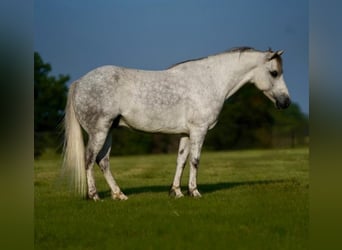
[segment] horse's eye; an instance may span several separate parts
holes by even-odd
[[[276,71],[270,71],[271,76],[275,78],[276,77],[278,76],[278,72]]]

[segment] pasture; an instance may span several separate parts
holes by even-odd
[[[95,167],[95,176],[101,201],[84,200],[72,194],[67,179],[61,172],[61,156],[48,152],[35,162],[34,187],[34,194],[35,249],[249,249],[308,249],[309,205],[309,150],[306,148],[296,149],[231,151],[225,152],[203,152],[198,177],[198,188],[204,197],[196,199],[186,196],[180,199],[169,198],[168,193],[175,171],[176,154],[139,156],[111,157],[111,169],[118,183],[129,199],[125,201],[113,201],[110,197],[110,191],[99,168]],[[182,191],[186,193],[189,168],[188,164],[182,180]]]

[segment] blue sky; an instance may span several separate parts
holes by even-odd
[[[308,10],[308,2],[304,0],[257,0],[211,0],[172,0],[129,0],[125,1],[103,0],[96,1],[88,0],[36,0],[34,4],[34,50],[40,53],[44,60],[51,63],[54,75],[69,74],[72,82],[92,69],[102,65],[111,64],[128,67],[153,70],[163,69],[173,64],[183,60],[205,56],[239,46],[250,46],[260,50],[266,50],[270,47],[275,50],[284,49],[284,75],[293,101],[299,104],[303,112],[309,113],[308,45],[309,41]]]

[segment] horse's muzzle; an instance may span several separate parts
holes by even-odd
[[[279,109],[284,109],[288,108],[291,103],[291,101],[289,97],[290,96],[285,95],[283,95],[279,97],[276,100],[276,107]]]

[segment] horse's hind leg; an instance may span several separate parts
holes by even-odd
[[[100,199],[97,193],[94,176],[93,169],[96,157],[103,146],[106,139],[107,134],[108,130],[104,130],[102,131],[98,131],[95,133],[89,133],[89,137],[87,146],[86,150],[86,154],[85,158],[86,162],[86,170],[88,189],[88,197],[96,201],[96,200],[100,200]]]
[[[109,159],[112,141],[112,134],[108,133],[106,140],[101,150],[97,156],[96,161],[100,167],[109,186],[110,186],[112,197],[114,199],[123,200],[127,200],[128,198],[121,191],[119,187],[115,181],[110,170],[110,163]]]
[[[103,147],[112,124],[112,120],[108,117],[101,117],[96,120],[96,125],[92,126],[86,126],[86,130],[89,136],[85,154],[85,163],[88,188],[88,198],[95,200],[100,200],[96,189],[93,168],[95,161],[100,151]]]

